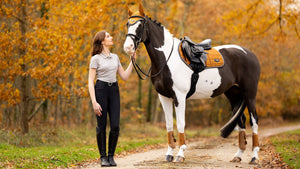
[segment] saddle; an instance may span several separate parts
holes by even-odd
[[[191,67],[192,65],[193,70],[196,69],[203,69],[198,71],[202,71],[205,67],[205,63],[207,59],[207,55],[206,57],[207,52],[204,51],[206,50],[210,50],[211,48],[211,39],[207,39],[198,44],[193,42],[189,37],[185,37],[181,39],[181,47],[182,51],[185,56],[192,64]],[[198,64],[201,64],[195,68],[193,67]]]
[[[220,67],[224,65],[224,61],[222,56],[216,49],[212,48],[211,44],[212,40],[211,39],[207,39],[203,41],[200,43],[194,43],[190,38],[186,37],[183,37],[179,45],[179,49],[180,57],[192,68],[193,72],[191,79],[191,86],[189,91],[187,94],[186,99],[187,99],[195,92],[196,86],[199,76],[199,72],[203,71],[205,68],[210,67]]]

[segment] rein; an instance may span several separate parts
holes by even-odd
[[[153,75],[150,75],[151,69],[153,67],[150,67],[147,73],[144,72],[136,62],[134,58],[132,56],[131,59],[132,63],[134,68],[137,73],[138,77],[142,80],[146,80],[149,76],[150,78],[158,76],[162,71],[169,60],[173,51],[174,45],[174,39],[173,37],[173,42],[171,51],[166,61],[166,62],[158,72]],[[129,17],[129,19],[134,18],[142,18],[138,20],[137,20],[133,23],[128,23],[129,26],[133,25],[139,21],[144,21],[143,23],[142,32],[140,36],[138,36],[134,34],[126,34],[126,38],[128,36],[133,40],[135,48],[135,53],[137,49],[137,48],[142,40],[142,36],[144,32],[146,20],[145,18],[137,15],[136,15]],[[141,74],[142,74],[146,77],[143,78]]]
[[[151,69],[152,68],[151,66],[146,74],[135,61],[136,60],[132,57],[131,56],[132,63],[136,72],[137,72],[138,77],[142,80],[144,80],[148,78],[149,76],[150,78],[158,76],[162,71],[166,65],[170,58],[174,48],[174,39],[173,37],[173,42],[171,51],[168,57],[168,58],[165,63],[158,72],[153,75],[150,75]],[[143,78],[140,73],[142,73],[145,77]]]

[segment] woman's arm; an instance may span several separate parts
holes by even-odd
[[[94,81],[96,74],[96,69],[94,68],[90,68],[89,71],[88,85],[90,97],[92,102],[93,108],[94,111],[96,115],[100,116],[103,114],[101,113],[102,109],[101,107],[96,100],[94,85]]]
[[[127,81],[132,71],[133,67],[133,65],[131,61],[130,63],[125,71],[124,70],[122,66],[119,66],[118,71],[118,73],[120,76],[124,81]],[[136,58],[136,54],[134,52],[133,57]]]

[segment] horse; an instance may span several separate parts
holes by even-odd
[[[178,134],[179,150],[176,156],[175,162],[183,163],[185,159],[184,152],[187,147],[185,143],[185,109],[187,97],[186,97],[191,85],[191,76],[194,72],[189,65],[184,62],[180,55],[178,48],[181,41],[168,31],[164,26],[145,15],[143,6],[140,3],[138,11],[133,12],[128,8],[129,18],[127,24],[128,31],[126,37],[123,48],[127,54],[131,55],[136,51],[139,44],[143,42],[151,61],[151,75],[147,74],[151,79],[152,83],[158,94],[165,115],[168,143],[167,152],[165,157],[167,162],[174,162],[173,150],[176,148],[173,126],[173,105],[175,108]],[[230,102],[233,115],[221,130],[221,136],[225,138],[235,129],[239,131],[238,138],[238,150],[230,162],[240,162],[242,159],[242,155],[246,148],[245,117],[244,111],[247,106],[249,112],[250,122],[252,129],[252,156],[250,164],[258,164],[258,154],[259,150],[258,135],[258,118],[255,105],[258,83],[260,75],[260,65],[258,60],[254,53],[243,47],[236,45],[224,45],[212,47],[216,50],[224,57],[224,65],[221,67],[206,68],[202,71],[198,73],[199,78],[195,87],[195,92],[187,99],[198,99],[213,98],[224,93]]]

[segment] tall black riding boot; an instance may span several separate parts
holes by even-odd
[[[110,162],[109,164],[106,154],[106,132],[100,131],[101,130],[97,127],[96,126],[97,137],[97,141],[100,157],[101,155],[100,160],[101,160],[100,164],[101,162],[101,167],[106,166],[110,166]]]
[[[108,160],[110,164],[110,166],[117,166],[117,164],[115,162],[113,157],[114,155],[118,140],[119,132],[117,131],[110,131],[109,140],[109,145],[108,149],[109,147],[108,154]]]

